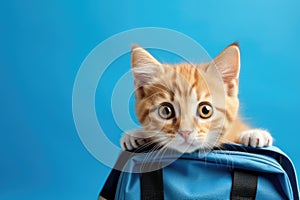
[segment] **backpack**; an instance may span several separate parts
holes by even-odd
[[[134,153],[129,156],[124,151],[119,157],[115,167],[111,172],[102,189],[99,195],[99,199],[116,200],[162,200],[191,199],[250,200],[254,199],[263,200],[274,200],[278,199],[299,200],[298,182],[293,164],[289,158],[277,147],[254,148],[233,144],[227,144],[219,149],[215,149],[208,153],[202,154],[199,152],[188,154],[177,155],[173,152],[166,152],[160,155],[149,156],[145,159],[145,154]],[[120,167],[124,169],[126,168],[125,172],[119,171]],[[144,170],[148,167],[151,170]]]

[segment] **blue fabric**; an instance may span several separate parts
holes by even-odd
[[[230,195],[232,184],[232,173],[233,169],[242,169],[254,171],[259,175],[258,179],[257,200],[273,199],[271,200],[282,199],[299,199],[297,179],[295,173],[293,165],[289,158],[276,147],[262,148],[256,149],[247,147],[247,148],[236,145],[228,145],[226,150],[215,150],[209,153],[204,157],[200,157],[198,152],[191,154],[184,154],[178,159],[169,165],[163,168],[164,190],[165,199],[169,200],[180,199],[230,199]],[[127,173],[123,172],[120,177],[116,194],[116,199],[125,199],[136,200],[140,199],[140,174],[136,173]],[[127,167],[131,167],[133,171],[137,168],[144,164],[145,160],[144,156],[138,155],[128,161]],[[151,158],[147,158],[147,163],[156,162],[169,162],[170,158],[178,156],[173,153],[167,153],[160,157]]]

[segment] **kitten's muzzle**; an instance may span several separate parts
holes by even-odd
[[[178,133],[184,138],[188,138],[193,131],[189,130],[179,130]]]

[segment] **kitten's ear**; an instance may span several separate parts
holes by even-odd
[[[215,66],[218,72],[220,73],[223,80],[227,88],[226,87],[228,96],[233,96],[237,95],[238,91],[238,83],[240,68],[240,52],[239,47],[237,43],[233,43],[227,47],[215,58],[211,64]]]
[[[132,69],[134,77],[135,83],[136,88],[146,85],[152,82],[153,80],[161,70],[161,64],[147,51],[141,47],[139,46],[133,46],[132,48],[131,55],[131,59]]]

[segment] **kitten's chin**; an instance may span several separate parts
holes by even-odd
[[[196,151],[209,151],[211,150],[210,145],[200,144],[190,143],[184,142],[180,144],[172,144],[172,143],[167,147],[173,150],[177,151],[181,153],[192,153]]]

